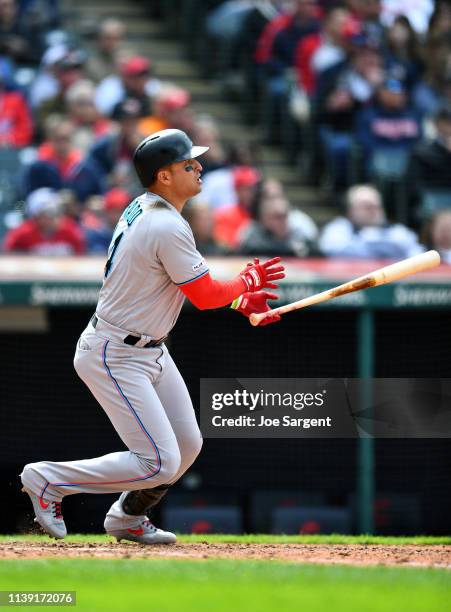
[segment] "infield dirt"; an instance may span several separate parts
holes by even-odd
[[[451,545],[370,545],[348,544],[344,545],[298,544],[230,543],[180,543],[173,545],[159,545],[147,546],[131,543],[79,543],[50,541],[46,542],[19,542],[0,543],[0,559],[74,558],[130,558],[207,559],[219,558],[232,559],[277,560],[302,563],[337,564],[364,566],[384,565],[390,566],[433,567],[451,568]]]

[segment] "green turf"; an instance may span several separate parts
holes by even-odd
[[[377,612],[381,611],[436,612],[448,612],[451,595],[451,574],[447,570],[408,568],[325,566],[299,565],[279,562],[218,560],[193,561],[179,560],[142,560],[56,559],[50,560],[17,560],[0,562],[0,590],[76,590],[77,597],[76,611],[111,612],[126,610],[134,611],[233,612],[282,612],[294,610],[309,612]]]
[[[371,536],[367,535],[352,536],[342,535],[277,535],[259,534],[237,535],[223,535],[219,534],[211,535],[178,535],[179,542],[201,542],[218,543],[222,542],[233,543],[270,543],[274,544],[281,543],[328,544],[364,544],[399,545],[403,544],[422,545],[451,545],[451,536],[445,536],[436,537],[428,536],[400,537]],[[104,543],[113,540],[106,535],[88,535],[74,534],[66,537],[64,541],[71,542]],[[29,541],[51,541],[46,535],[0,535],[0,542]]]

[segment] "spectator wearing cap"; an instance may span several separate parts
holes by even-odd
[[[352,35],[350,58],[345,62],[329,69],[320,75],[314,97],[314,104],[316,111],[316,120],[319,125],[319,135],[332,176],[332,180],[336,186],[342,186],[347,184],[349,155],[353,140],[353,132],[356,112],[371,101],[376,90],[382,84],[384,76],[380,51],[365,34]]]
[[[101,21],[96,34],[95,46],[90,55],[86,66],[88,77],[97,83],[115,72],[116,68],[120,61],[120,57],[124,52],[125,28],[124,24],[120,20],[113,18],[108,18]]]
[[[249,224],[251,220],[251,208],[258,182],[260,181],[261,175],[255,168],[247,166],[237,166],[233,171],[234,186],[237,198],[236,204],[221,207],[215,212],[214,219],[214,236],[218,243],[232,249],[236,248],[239,244],[240,234]]]
[[[31,116],[24,96],[18,91],[12,91],[8,89],[4,82],[0,72],[0,147],[14,148],[18,148],[26,146],[30,144],[33,136],[33,126]]]
[[[101,81],[97,87],[95,100],[97,107],[102,114],[106,116],[110,116],[114,110],[115,106],[128,97],[132,97],[140,100],[144,103],[149,103],[149,99],[155,96],[158,92],[161,86],[160,82],[151,76],[151,63],[147,57],[136,55],[123,60],[119,63],[119,74],[111,74]]]
[[[94,228],[90,227],[85,229],[85,233],[88,253],[93,254],[106,254],[113,236],[114,230],[121,216],[123,211],[130,201],[132,196],[126,191],[119,188],[113,188],[104,194],[104,203],[102,213],[103,221],[99,227]]]
[[[11,230],[6,234],[4,244],[4,251],[9,252],[24,253],[36,255],[52,255],[56,256],[67,255],[79,255],[85,253],[85,243],[83,234],[81,229],[74,220],[61,214],[57,192],[47,188],[41,188],[29,194],[26,202],[28,219],[16,228]]]
[[[56,79],[58,91],[55,95],[41,102],[35,111],[38,126],[42,133],[45,121],[47,117],[53,114],[63,114],[67,111],[65,96],[68,89],[74,84],[85,78],[85,73],[84,68],[87,57],[86,51],[80,49],[70,49],[53,65],[53,73]]]
[[[153,114],[142,119],[139,123],[139,130],[146,136],[150,135],[161,130],[170,128],[179,129],[191,135],[193,128],[193,116],[190,107],[191,98],[189,92],[181,88],[170,86],[165,87],[163,86],[153,101]]]
[[[70,121],[58,115],[50,115],[47,120],[45,126],[46,139],[38,149],[38,159],[33,162],[26,168],[23,179],[23,187],[26,195],[41,187],[49,187],[56,190],[67,189],[73,190],[80,201],[84,202],[89,195],[103,193],[103,185],[97,169],[86,167],[83,163],[82,152],[73,145],[74,127]]]
[[[363,150],[365,166],[370,176],[374,163],[374,159],[377,154],[395,154],[406,160],[411,149],[421,136],[421,116],[409,105],[407,92],[404,87],[403,83],[394,79],[387,79],[377,91],[374,102],[359,112],[356,118],[356,138]]]
[[[403,259],[420,253],[423,249],[419,243],[416,233],[399,223],[392,224],[387,221],[381,196],[378,190],[369,185],[356,185],[349,189],[346,195],[346,216],[338,217],[330,222],[324,227],[319,240],[319,247],[323,254],[329,257],[353,258],[362,259]]]
[[[80,150],[85,154],[92,146],[94,141],[104,136],[111,130],[112,126],[111,121],[101,116],[94,103],[95,86],[90,80],[81,80],[70,86],[66,92],[65,97],[65,101],[68,113],[68,118],[74,126],[74,136],[73,138],[74,146]]]
[[[139,130],[139,122],[145,112],[140,101],[134,98],[128,98],[116,105],[112,117],[116,124],[116,129],[98,140],[93,146],[88,156],[87,164],[98,170],[105,179],[108,177],[111,185],[121,186],[130,190],[134,193],[138,186],[136,174],[133,169],[132,161],[135,148],[145,135]]]

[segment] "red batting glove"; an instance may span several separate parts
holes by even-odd
[[[264,291],[253,292],[247,292],[243,294],[233,302],[231,307],[240,312],[247,317],[254,313],[261,313],[271,310],[270,306],[267,304],[267,300],[274,300],[279,298],[276,294]],[[280,321],[281,317],[277,315],[271,315],[262,320],[259,324],[259,327]]]
[[[280,279],[285,277],[283,265],[277,266],[276,264],[281,261],[281,257],[275,257],[262,264],[260,264],[258,259],[254,259],[254,263],[249,265],[239,274],[246,286],[247,292],[255,292],[265,288],[271,288],[275,289],[279,286],[272,281]]]

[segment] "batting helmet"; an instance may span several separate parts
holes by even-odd
[[[185,132],[177,129],[166,129],[155,133],[144,139],[137,147],[135,151],[133,160],[135,168],[142,185],[147,188],[154,179],[156,172],[161,168],[173,163],[198,157],[207,151],[210,147],[195,146]]]

